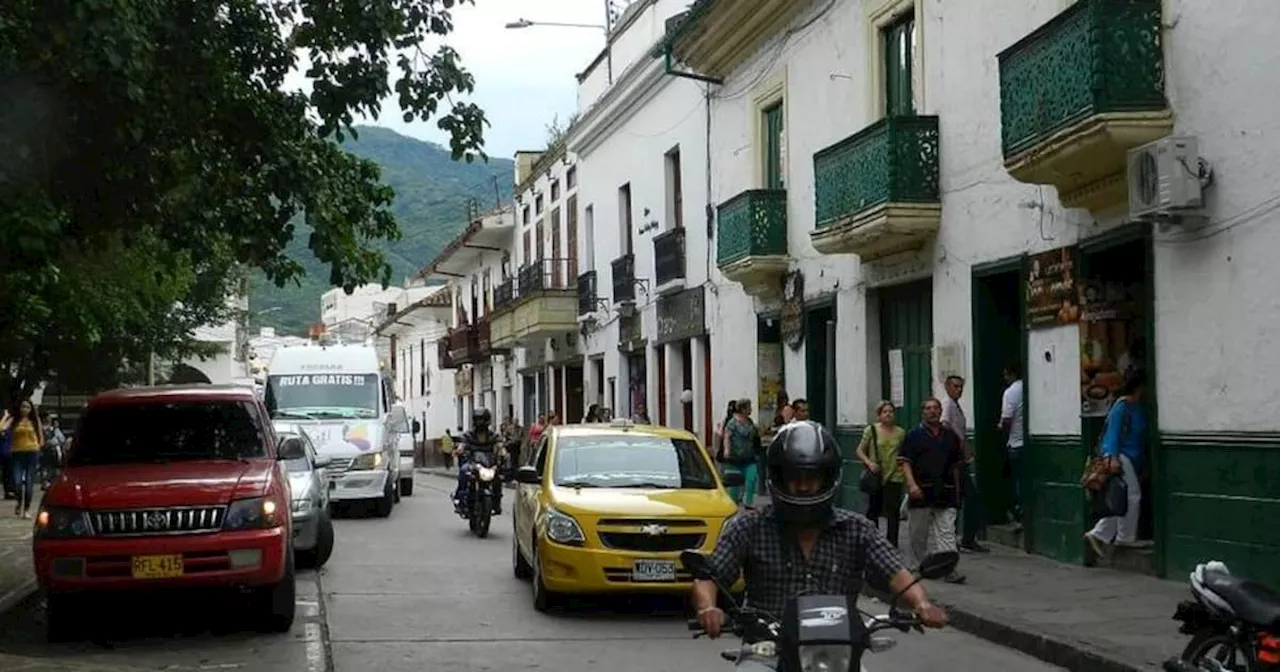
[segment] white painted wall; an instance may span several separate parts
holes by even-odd
[[[755,150],[754,94],[782,81],[786,91],[786,168],[790,249],[805,277],[808,296],[835,290],[838,315],[838,422],[861,423],[878,396],[878,364],[868,354],[878,337],[866,293],[875,283],[934,276],[934,343],[971,343],[970,274],[973,264],[1069,245],[1114,224],[1094,222],[1084,211],[1063,211],[1053,189],[1021,184],[1008,177],[1001,158],[997,53],[1064,9],[1069,0],[980,0],[960,6],[935,0],[919,0],[916,11],[923,35],[916,87],[918,112],[941,116],[943,223],[937,242],[917,263],[863,274],[856,256],[819,256],[808,241],[814,222],[812,154],[866,127],[876,119],[868,9],[874,3],[836,0],[824,16],[789,37],[767,43],[717,90],[712,123],[712,203],[720,203],[746,189],[760,187]],[[1156,343],[1161,425],[1164,430],[1275,429],[1280,406],[1272,382],[1280,357],[1270,346],[1280,323],[1280,296],[1275,291],[1280,231],[1271,226],[1279,200],[1274,185],[1280,121],[1271,111],[1280,103],[1280,92],[1270,81],[1280,62],[1273,36],[1280,28],[1280,14],[1268,0],[1241,0],[1228,10],[1212,3],[1169,0],[1165,3],[1167,91],[1177,116],[1177,133],[1197,135],[1218,180],[1209,196],[1210,236],[1160,232],[1156,255]],[[1075,327],[1033,331],[1027,371],[1033,433],[1078,433],[1079,337]],[[755,356],[753,304],[736,285],[726,285],[709,304],[716,409],[756,388]],[[593,200],[607,199],[624,164],[647,161],[666,141],[651,139],[632,144],[625,158],[612,151],[584,157]],[[792,397],[807,396],[802,353],[786,350],[787,387]],[[666,97],[655,98],[635,118],[679,118],[679,108]],[[694,185],[690,182],[685,203],[696,208]],[[809,13],[797,18],[795,27],[810,21]],[[971,375],[972,346],[964,360]]]
[[[615,27],[611,42],[612,68],[613,82],[620,82],[628,68],[649,60],[649,52],[665,33],[665,20],[686,10],[690,4],[690,0],[635,0]],[[601,59],[595,67],[585,71],[579,81],[578,97],[579,109],[584,110],[597,103],[609,89],[609,64],[607,59]]]

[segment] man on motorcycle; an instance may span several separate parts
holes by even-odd
[[[464,504],[463,500],[473,454],[478,451],[494,453],[495,457],[499,457],[499,437],[491,428],[492,415],[488,409],[478,406],[472,413],[472,429],[464,433],[460,440],[460,446],[456,449],[458,452],[459,472],[457,489],[454,494],[455,506],[459,511]],[[498,487],[494,502],[494,514],[501,514],[501,504],[502,488]],[[494,465],[499,463],[494,461]]]
[[[798,420],[781,428],[765,453],[772,504],[753,511],[743,511],[728,521],[709,560],[723,586],[731,584],[742,570],[745,578],[747,603],[756,608],[780,617],[789,599],[802,594],[859,595],[867,568],[885,577],[895,594],[910,585],[914,579],[898,551],[866,516],[834,507],[841,483],[842,456],[834,436],[817,422]],[[711,638],[719,637],[726,620],[717,603],[717,586],[712,580],[695,580],[693,594],[698,621]],[[947,624],[946,612],[930,603],[921,584],[914,585],[903,594],[903,600],[914,610],[925,626],[938,628]]]

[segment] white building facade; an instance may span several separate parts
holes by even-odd
[[[421,423],[422,433],[418,439],[438,439],[446,430],[456,428],[456,418],[453,371],[441,368],[441,340],[446,339],[453,322],[453,305],[449,286],[434,286],[421,296],[410,296],[408,290],[402,290],[402,295],[394,298],[393,307],[376,328],[378,346],[387,352],[388,365],[394,376],[393,389],[398,401],[405,406],[407,414]]]
[[[960,7],[931,0],[763,0],[759,3],[699,0],[659,44],[658,57],[678,88],[711,78],[709,201],[716,209],[714,254],[725,281],[706,310],[716,405],[745,388],[766,404],[779,389],[810,401],[814,419],[831,423],[849,452],[878,399],[892,400],[905,427],[917,423],[922,400],[943,394],[946,376],[962,376],[970,382],[961,403],[973,427],[984,500],[1000,522],[1014,489],[1005,471],[1004,437],[995,430],[1006,365],[1022,371],[1026,392],[1022,477],[1027,530],[1018,541],[1032,551],[1071,562],[1083,561],[1087,514],[1076,482],[1104,413],[1128,370],[1142,369],[1150,379],[1149,477],[1141,537],[1151,541],[1150,572],[1174,575],[1202,557],[1220,557],[1249,574],[1280,584],[1280,539],[1255,523],[1280,512],[1274,477],[1280,473],[1280,436],[1265,342],[1280,320],[1272,251],[1280,244],[1270,177],[1279,160],[1270,74],[1280,57],[1271,36],[1280,25],[1280,12],[1265,0],[1243,0],[1225,13],[1212,4],[1154,0],[978,0]],[[656,95],[649,104],[677,125],[679,107]],[[1163,139],[1167,144],[1131,165],[1125,153]],[[592,177],[610,171],[577,146]],[[848,475],[848,501],[856,499],[856,474]],[[639,151],[629,161],[651,162]]]

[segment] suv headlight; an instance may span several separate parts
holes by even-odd
[[[548,538],[557,543],[569,545],[582,544],[585,540],[585,535],[576,520],[570,516],[553,509],[548,509],[546,513],[546,533]]]
[[[53,506],[42,506],[37,515],[33,534],[37,538],[48,538],[55,539],[85,537],[94,535],[92,526],[86,511],[77,509]]]
[[[250,529],[264,529],[277,527],[284,524],[286,512],[281,509],[274,500],[267,498],[252,498],[234,501],[228,508],[223,528],[227,530]]]
[[[361,455],[354,460],[350,468],[353,470],[374,470],[380,468],[384,462],[384,455],[380,452],[374,452]]]

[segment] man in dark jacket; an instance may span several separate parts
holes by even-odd
[[[455,507],[461,509],[463,495],[466,485],[473,454],[480,451],[494,453],[498,451],[500,437],[491,427],[492,415],[486,408],[478,407],[472,413],[472,429],[464,433],[460,441],[459,469],[458,484],[454,496]],[[498,487],[495,503],[495,513],[500,513],[502,488]],[[496,461],[490,463],[497,466]]]
[[[905,477],[908,493],[910,547],[916,564],[930,554],[957,551],[956,519],[962,496],[961,476],[965,463],[963,446],[957,434],[941,424],[942,406],[938,399],[930,397],[922,405],[922,423],[908,432],[899,450],[898,460]],[[944,579],[952,584],[964,582],[964,576],[954,572]]]

